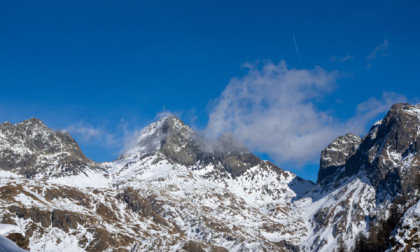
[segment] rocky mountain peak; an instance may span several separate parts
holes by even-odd
[[[372,182],[377,185],[397,179],[401,182],[401,187],[405,193],[409,192],[412,188],[414,175],[419,172],[420,160],[419,148],[420,140],[420,105],[398,104],[394,104],[380,124],[373,128],[364,139],[364,143],[360,147],[360,152],[368,153],[363,160],[360,154],[354,158],[353,164],[357,161],[364,161],[367,172],[370,176]]]
[[[33,117],[31,118],[23,121],[18,125],[24,125],[29,126],[35,128],[48,128],[45,123],[40,120],[40,119]]]
[[[375,123],[368,133],[363,139],[351,134],[336,139],[322,152],[321,159],[318,182],[322,185],[327,186],[334,181],[336,182],[344,177],[350,177],[357,174],[365,176],[369,178],[371,184],[381,191],[385,190],[382,195],[389,195],[406,194],[413,190],[415,184],[414,177],[419,172],[420,162],[420,155],[418,151],[420,138],[420,105],[394,104],[384,118],[384,119]],[[389,187],[389,183],[396,186]]]
[[[320,167],[318,175],[318,183],[324,184],[330,181],[331,177],[335,176],[342,171],[343,167],[348,159],[355,153],[357,149],[361,142],[361,138],[354,134],[350,133],[343,136],[337,138],[324,149],[321,153]]]
[[[177,149],[183,148],[186,143],[191,140],[191,138],[194,133],[192,129],[188,126],[181,120],[175,116],[171,114],[160,119],[144,128],[140,133],[134,146],[121,156],[120,155],[119,159],[125,158],[129,156],[141,156],[147,154],[154,153],[168,148]]]
[[[0,165],[1,169],[14,172],[29,177],[37,176],[41,177],[60,176],[60,170],[72,174],[79,173],[83,167],[88,166],[97,167],[97,164],[90,160],[84,155],[76,142],[68,133],[60,131],[55,131],[49,128],[40,120],[36,118],[32,118],[16,124],[6,123],[0,124],[0,159]],[[55,172],[51,173],[53,169]]]
[[[263,161],[254,155],[239,141],[230,134],[224,134],[217,139],[208,141],[195,132],[181,120],[173,115],[169,115],[146,127],[140,133],[135,147],[119,157],[118,160],[134,160],[156,154],[162,155],[168,160],[174,163],[183,165],[198,169],[203,166],[210,165],[215,165],[218,176],[225,176],[229,174],[234,177],[239,176],[252,167],[263,163]],[[282,170],[273,165],[278,171]]]

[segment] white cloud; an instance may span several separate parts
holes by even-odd
[[[135,147],[137,144],[137,140],[141,130],[137,129],[131,129],[129,128],[127,123],[126,123],[123,118],[118,126],[118,130],[121,134],[120,133],[121,136],[119,142],[121,146],[120,151],[119,149],[119,154],[123,154]]]
[[[366,58],[368,59],[366,60],[373,60],[377,58],[377,56],[383,57],[388,55],[388,45],[389,47],[388,38],[387,40],[386,38],[382,44],[377,46]]]
[[[230,132],[239,139],[243,141],[254,151],[265,152],[278,162],[290,162],[296,165],[302,165],[308,162],[313,162],[319,159],[320,151],[324,148],[334,139],[340,135],[350,132],[358,134],[365,132],[368,123],[379,114],[388,110],[393,103],[406,100],[405,98],[392,93],[384,93],[382,99],[379,100],[372,98],[357,107],[356,115],[347,121],[340,121],[315,106],[317,100],[321,99],[334,90],[338,76],[337,72],[328,72],[318,66],[311,70],[304,70],[288,69],[284,61],[277,64],[267,63],[260,69],[252,65],[248,65],[249,71],[243,78],[233,78],[215,103],[214,107],[211,111],[206,133],[208,137],[215,137],[225,132]]]

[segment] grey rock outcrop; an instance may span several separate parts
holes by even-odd
[[[330,199],[331,202],[326,201],[325,205],[320,207],[314,214],[314,228],[319,232],[333,226],[335,231],[331,234],[338,239],[354,239],[353,233],[360,229],[369,231],[369,226],[379,228],[384,223],[389,223],[387,219],[392,206],[402,214],[406,209],[419,200],[420,184],[420,156],[418,147],[420,138],[420,105],[394,104],[383,119],[377,122],[361,140],[357,135],[349,134],[336,138],[321,154],[321,158],[317,189],[313,191],[313,199]],[[320,238],[314,242],[312,250],[323,250],[326,241]],[[405,224],[410,231],[411,235],[420,236],[419,230]],[[394,247],[391,251],[402,251],[404,247],[398,248]],[[392,230],[394,227],[387,226]],[[405,249],[409,248],[408,244]]]
[[[420,137],[420,105],[415,106],[407,104],[395,104],[391,108],[384,119],[374,125],[366,136],[361,139],[357,136],[352,134],[348,134],[333,141],[326,149],[322,151],[318,181],[321,186],[328,187],[332,183],[339,184],[339,180],[346,177],[350,177],[361,172],[368,177],[373,186],[381,192],[381,197],[388,195],[394,196],[398,194],[407,195],[415,190],[416,184],[414,177],[419,173],[420,163],[419,143]]]
[[[328,184],[331,179],[340,174],[341,170],[345,166],[346,162],[356,151],[361,142],[361,138],[354,134],[349,133],[344,136],[340,136],[327,146],[328,147],[321,152],[321,156],[320,167],[318,175],[318,183],[324,185]]]
[[[357,173],[362,169],[365,171],[371,182],[377,189],[381,189],[392,195],[400,193],[405,195],[412,192],[415,184],[414,179],[415,175],[419,173],[420,163],[420,154],[418,150],[419,147],[420,105],[414,106],[407,104],[394,104],[383,120],[372,128],[368,134],[363,139],[357,151],[346,163],[346,169],[345,173],[349,176]]]
[[[35,117],[14,125],[8,122],[0,124],[0,169],[22,175],[28,178],[37,177],[58,177],[64,175],[75,175],[83,171],[85,167],[89,167],[99,169],[99,165],[92,161],[85,156],[76,142],[68,133],[59,130],[55,131],[49,128],[41,121]]]

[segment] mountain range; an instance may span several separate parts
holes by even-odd
[[[15,242],[15,251],[216,251],[420,251],[420,105],[394,104],[382,120],[376,122],[365,136],[361,137],[351,133],[338,137],[321,152],[318,179],[315,184],[254,155],[247,147],[227,133],[212,141],[206,140],[174,115],[167,116],[141,130],[134,146],[111,162],[97,163],[85,156],[76,142],[67,132],[49,129],[40,119],[33,118],[14,125],[8,122],[0,124],[0,236],[0,250],[9,251]]]

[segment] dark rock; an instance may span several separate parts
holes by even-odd
[[[324,187],[328,187],[333,183],[339,184],[340,179],[358,174],[361,172],[366,175],[378,191],[383,192],[381,197],[386,197],[386,195],[395,196],[399,194],[409,194],[415,191],[417,186],[416,175],[420,172],[419,135],[420,121],[419,116],[418,107],[407,104],[395,104],[391,108],[383,120],[374,125],[366,136],[360,140],[357,136],[348,134],[344,137],[340,137],[333,141],[322,153],[319,173],[318,184]],[[384,200],[378,198],[379,201]]]
[[[118,195],[117,198],[123,200],[133,212],[138,212],[142,214],[144,216],[152,217],[154,221],[165,226],[169,226],[168,225],[167,221],[154,211],[153,212],[153,207],[149,199],[141,197],[136,191],[131,188],[127,188],[123,193]]]
[[[33,207],[29,209],[24,207],[12,206],[14,207],[9,207],[9,211],[12,213],[16,214],[17,218],[30,219],[36,223],[40,223],[42,227],[49,227],[51,224],[51,212],[43,210],[41,210],[37,207]]]
[[[346,134],[345,136],[341,136],[336,139],[325,149],[321,152],[321,156],[320,167],[318,174],[318,183],[324,185],[328,184],[334,176],[337,176],[337,173],[340,173],[340,169],[343,168],[347,161],[356,151],[361,142],[361,138],[359,136],[352,134]]]
[[[189,240],[183,245],[182,249],[187,252],[203,252],[207,251],[214,252],[228,252],[228,250],[222,247],[220,247],[204,243],[205,242],[201,242]]]
[[[28,250],[29,250],[29,242],[22,234],[18,233],[11,233],[6,236],[9,240],[11,240],[16,243],[16,245],[23,249]]]

